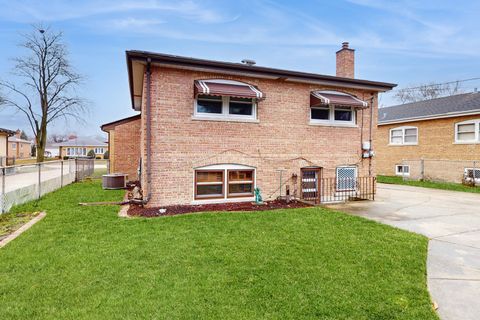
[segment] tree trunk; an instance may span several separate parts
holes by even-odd
[[[37,162],[44,162],[44,158],[46,143],[46,123],[44,126],[43,123],[40,129],[40,132],[37,133],[37,145],[36,156]]]

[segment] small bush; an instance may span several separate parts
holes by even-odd
[[[95,158],[96,154],[95,156],[95,151],[93,149],[91,150],[87,153],[87,156],[90,158]]]
[[[104,159],[109,159],[109,151],[107,151],[109,150],[105,151],[104,156],[103,154]]]

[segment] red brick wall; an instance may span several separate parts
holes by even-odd
[[[370,117],[370,109],[357,112],[357,127],[352,128],[309,125],[310,105],[310,91],[315,90],[337,90],[352,93],[365,100],[371,98],[372,92],[368,92],[273,80],[224,76],[215,74],[154,67],[152,71],[151,101],[152,107],[151,121],[152,129],[152,182],[150,206],[181,204],[193,202],[194,168],[207,165],[229,163],[248,165],[256,167],[257,186],[261,188],[264,199],[274,198],[278,195],[279,181],[279,169],[285,169],[283,176],[284,183],[294,174],[300,175],[300,168],[307,166],[324,166],[324,177],[335,177],[335,167],[343,165],[358,165],[359,176],[367,176],[369,172],[369,160],[362,159],[361,143],[362,127],[363,122],[363,141],[368,140]],[[196,120],[192,119],[194,108],[193,84],[195,79],[218,79],[220,78],[241,81],[255,85],[266,94],[266,99],[258,104],[258,123],[248,123]],[[146,104],[144,100],[142,114],[142,155],[145,169]],[[147,178],[143,175],[142,181],[145,188]],[[372,176],[376,173],[372,160]],[[377,111],[375,97],[374,120]],[[376,130],[376,121],[372,129]],[[294,189],[289,180],[290,189]]]
[[[113,147],[110,151],[111,165],[111,172],[125,173],[128,174],[128,179],[132,181],[134,180],[138,180],[138,174],[137,170],[140,158],[140,147],[141,123],[140,119],[137,119],[115,126],[114,130],[110,131],[110,137],[113,141]]]

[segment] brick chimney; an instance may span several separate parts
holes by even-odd
[[[355,50],[350,48],[348,42],[343,42],[340,50],[336,52],[336,76],[341,77],[350,78],[354,78],[354,54]]]

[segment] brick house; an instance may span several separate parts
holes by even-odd
[[[357,179],[376,176],[371,142],[376,126],[378,93],[390,90],[395,84],[354,79],[354,51],[345,42],[337,54],[337,75],[331,76],[256,66],[252,60],[234,63],[198,59],[139,51],[126,51],[131,100],[133,109],[141,112],[140,133],[141,183],[146,206],[163,206],[177,204],[197,204],[221,202],[250,201],[254,200],[254,188],[259,187],[265,200],[287,195],[317,202],[322,201],[327,189],[334,196],[340,192],[354,193],[362,189]],[[114,146],[117,150],[124,147]]]
[[[51,147],[55,147],[59,150],[58,154],[61,159],[68,158],[87,157],[90,151],[93,151],[95,154],[95,158],[99,159],[103,159],[105,154],[108,150],[108,144],[95,138],[87,137],[79,137],[73,136],[72,138],[66,141],[57,143],[51,145]]]
[[[0,167],[2,166],[6,166],[7,164],[7,157],[9,157],[8,150],[9,150],[8,145],[8,141],[9,137],[13,136],[15,133],[14,131],[2,128],[0,128]]]
[[[465,174],[471,171],[475,160],[480,160],[480,93],[473,92],[389,107],[379,109],[378,129],[375,138],[377,161],[377,173],[383,175],[398,175],[417,179],[421,178],[457,182],[461,182]],[[476,170],[475,174],[480,182],[480,170]]]
[[[140,145],[141,125],[140,114],[134,116],[108,123],[101,126],[103,131],[108,133],[108,141],[110,157],[110,172],[112,172],[128,174],[128,179],[132,181],[138,180],[138,169],[140,161]]]
[[[31,154],[32,142],[21,138],[21,130],[16,130],[15,134],[12,136],[8,138],[8,156],[17,159],[26,159],[31,157]]]

